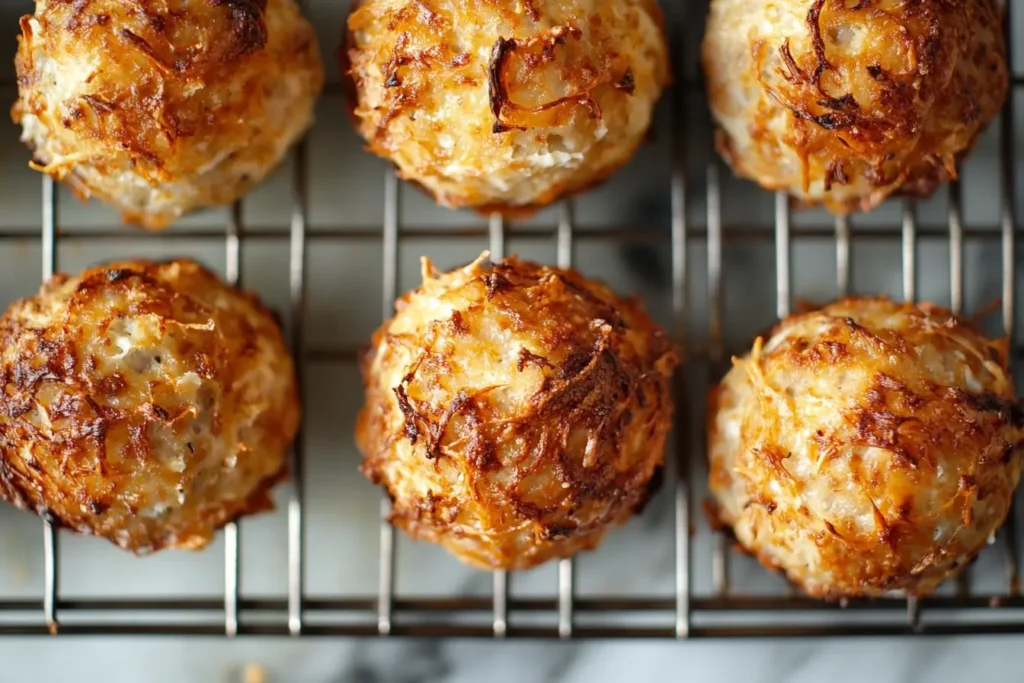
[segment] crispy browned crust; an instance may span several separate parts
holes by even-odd
[[[1005,101],[1009,83],[999,10],[995,0],[944,0],[940,2],[906,2],[895,0],[787,0],[778,4],[787,12],[807,7],[800,31],[746,34],[744,12],[760,15],[761,0],[716,0],[703,49],[711,106],[720,125],[716,143],[721,154],[740,175],[753,179],[767,189],[790,191],[801,205],[821,204],[837,213],[872,209],[891,195],[926,197],[942,184],[957,177],[957,165]],[[735,41],[742,41],[746,59],[720,58]],[[745,90],[752,104],[744,109],[736,97]],[[739,129],[747,143],[733,137]]]
[[[663,450],[672,415],[671,376],[677,361],[671,342],[635,301],[618,298],[606,287],[571,271],[536,265],[513,257],[493,264],[478,262],[447,274],[432,273],[427,263],[424,286],[398,300],[396,316],[377,331],[362,362],[366,399],[357,424],[357,441],[365,457],[362,470],[370,480],[387,488],[393,500],[392,522],[416,538],[437,542],[467,563],[484,568],[522,569],[596,546],[610,527],[627,520],[646,499],[652,476],[663,461]]]
[[[878,596],[894,591],[924,596],[972,561],[1005,519],[1021,474],[1024,416],[1008,373],[1005,340],[990,342],[976,326],[937,306],[892,303],[884,299],[847,299],[813,312],[790,317],[777,326],[767,343],[757,342],[751,355],[740,361],[709,397],[710,486],[720,521],[732,527],[740,543],[768,567],[782,571],[809,594],[817,597]],[[851,511],[867,514],[867,525]],[[726,433],[739,427],[738,439]],[[981,389],[968,386],[976,379]]]
[[[174,3],[133,0],[37,0],[37,14],[22,16],[16,63],[20,97],[11,114],[18,124],[29,114],[45,128],[45,141],[26,137],[38,167],[70,185],[81,197],[96,196],[122,210],[125,220],[153,228],[163,227],[183,213],[204,206],[227,204],[241,196],[276,166],[288,144],[308,127],[323,78],[315,32],[290,0],[190,0]],[[147,191],[179,196],[157,200],[137,199]],[[138,174],[132,184],[118,185],[121,174]],[[71,74],[81,70],[79,82]]]
[[[579,2],[478,3],[467,0],[442,0],[426,4],[404,0],[375,0],[360,3],[349,19],[341,66],[350,75],[358,127],[371,151],[394,162],[403,177],[418,184],[444,206],[520,215],[599,184],[630,158],[643,139],[654,104],[668,80],[668,63],[660,10],[651,0],[615,0],[611,3]],[[579,156],[559,165],[544,159],[546,155],[563,153],[568,149]]]
[[[287,451],[299,423],[299,404],[293,367],[276,323],[252,295],[227,287],[210,272],[190,261],[155,263],[132,260],[89,269],[79,276],[56,275],[35,297],[16,302],[0,321],[0,369],[6,389],[0,397],[0,496],[19,507],[76,532],[102,536],[135,554],[169,548],[199,549],[210,541],[216,529],[236,517],[272,508],[269,489],[287,474]]]

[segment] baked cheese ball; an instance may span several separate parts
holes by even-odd
[[[22,140],[34,151],[33,167],[67,183],[81,197],[96,197],[120,209],[126,221],[160,229],[193,209],[229,204],[265,178],[312,122],[315,102],[322,88],[323,74],[315,33],[292,0],[82,0],[36,0],[35,14],[22,17],[17,60],[19,95],[12,118],[23,127]]]
[[[0,497],[72,531],[100,536],[138,555],[166,548],[200,549],[211,541],[217,528],[242,515],[272,508],[269,489],[287,474],[287,454],[299,423],[299,403],[293,366],[275,321],[254,297],[226,285],[194,261],[151,262],[127,261],[89,269],[77,276],[56,275],[34,297],[14,303],[0,320],[0,367],[5,391],[0,396]]]
[[[349,18],[348,50],[341,60],[353,78],[357,127],[373,152],[394,162],[402,176],[426,189],[444,207],[523,213],[599,183],[630,158],[647,133],[654,107],[669,77],[668,57],[660,10],[653,0],[434,0],[364,0]]]
[[[672,412],[671,377],[677,361],[670,339],[634,301],[618,298],[606,287],[574,272],[511,259],[485,264],[486,254],[468,266],[441,274],[424,258],[422,287],[398,299],[395,316],[377,331],[362,362],[366,401],[357,421],[357,442],[365,457],[361,470],[370,480],[385,487],[393,501],[391,521],[415,538],[439,543],[466,563],[485,569],[524,569],[596,546],[611,526],[626,521],[647,499],[652,476],[661,465]]]
[[[1005,520],[1021,475],[1024,417],[1007,368],[1007,342],[987,340],[976,326],[936,306],[903,304],[875,298],[853,298],[784,320],[731,369],[711,396],[709,418],[710,483],[720,521],[732,528],[738,543],[767,566],[782,571],[809,594],[816,597],[926,595],[973,560]]]
[[[892,195],[927,197],[941,184],[957,177],[957,165],[1006,100],[1009,80],[1003,41],[1002,15],[995,0],[864,0],[712,0],[703,47],[703,58],[711,108],[719,129],[717,147],[736,172],[768,189],[786,191],[804,205],[822,205],[839,214],[872,209]]]

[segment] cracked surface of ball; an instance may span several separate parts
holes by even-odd
[[[35,14],[22,17],[17,58],[19,97],[12,114],[23,130],[22,139],[33,151],[35,167],[67,183],[81,197],[97,197],[119,209],[127,221],[158,229],[194,209],[229,204],[257,184],[277,166],[292,143],[312,124],[314,106],[324,77],[314,30],[291,0],[138,0],[37,0]]]
[[[703,59],[711,108],[719,128],[718,149],[739,175],[754,180],[767,189],[785,191],[804,204],[820,204],[837,213],[872,209],[891,195],[928,196],[941,184],[957,177],[957,166],[1006,99],[1009,81],[1003,40],[1002,15],[995,0],[955,0],[916,2],[896,0],[712,0],[703,45]]]
[[[356,99],[355,114],[358,128],[373,152],[394,162],[402,176],[426,189],[442,205],[514,212],[529,210],[599,183],[631,157],[648,130],[654,106],[668,80],[668,60],[660,10],[654,0],[429,0],[365,0],[351,16],[344,65],[350,68]]]
[[[208,544],[218,527],[242,515],[272,508],[269,488],[287,474],[287,453],[299,422],[299,403],[293,366],[273,317],[251,296],[224,284],[194,261],[153,262],[129,261],[92,268],[77,276],[56,275],[33,297],[15,303],[0,320],[0,366],[5,391],[0,397],[0,493],[5,499],[73,531],[101,536],[136,554],[168,548],[198,549]]]
[[[653,473],[661,464],[672,412],[671,375],[678,361],[668,338],[633,301],[617,297],[608,288],[576,273],[509,258],[491,265],[480,261],[447,273],[436,273],[425,259],[423,285],[399,299],[394,317],[378,330],[363,361],[365,403],[357,424],[357,441],[364,455],[363,472],[374,482],[385,486],[393,500],[392,522],[416,538],[439,543],[462,560],[482,568],[523,569],[596,546],[611,526],[624,522],[645,502]]]
[[[973,324],[935,306],[896,303],[883,299],[847,299],[813,312],[789,317],[734,366],[711,395],[709,415],[710,488],[716,500],[719,521],[732,528],[738,543],[770,567],[779,569],[814,597],[879,596],[894,593],[925,596],[975,558],[1005,519],[1021,475],[1024,418],[1007,369],[1007,342],[988,340]]]

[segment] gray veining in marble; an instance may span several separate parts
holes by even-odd
[[[118,638],[0,639],[0,682],[153,683],[368,683],[682,680],[815,683],[847,681],[892,682],[1021,681],[1024,663],[1019,637],[921,640],[893,639],[649,643],[582,643],[382,641]],[[318,363],[307,367],[309,561],[305,584],[310,595],[361,596],[376,594],[379,493],[354,472],[359,458],[352,444],[352,419],[359,405],[358,374],[352,365]],[[61,592],[81,596],[218,595],[223,587],[223,540],[201,553],[166,553],[140,561],[92,538],[63,536]],[[373,239],[319,243],[311,250],[308,340],[311,347],[350,346],[365,339],[379,322],[381,244]],[[380,225],[385,165],[362,152],[337,99],[326,99],[311,137],[311,231]],[[578,594],[671,595],[673,587],[672,500],[663,491],[642,515],[578,561]],[[18,130],[0,116],[0,225],[24,230],[26,238],[0,244],[0,305],[35,290],[39,275],[40,184],[17,141]],[[656,144],[643,149],[630,168],[577,203],[578,223],[594,227],[628,224],[647,229],[668,229],[668,145]],[[726,245],[724,255],[725,332],[730,348],[739,348],[774,318],[775,298],[771,240]],[[659,320],[670,321],[668,248],[588,239],[577,243],[576,264],[622,291],[639,293]],[[490,595],[490,576],[461,567],[436,547],[399,540],[397,583],[399,595]],[[286,515],[280,510],[242,523],[243,593],[252,597],[283,595],[287,577]],[[41,529],[37,519],[0,507],[0,597],[38,597],[42,589]],[[132,239],[63,242],[59,267],[72,270],[115,257],[193,255],[223,270],[224,248],[190,240]],[[990,131],[967,163],[963,181],[967,230],[997,224],[997,131]],[[243,280],[277,310],[287,310],[287,243],[262,239],[244,244]],[[835,245],[828,239],[806,239],[793,244],[793,291],[796,298],[822,300],[836,295]],[[854,291],[900,294],[902,280],[898,242],[857,241],[853,247]],[[689,220],[695,229],[705,226],[705,169],[710,156],[707,116],[700,92],[687,101]],[[420,254],[428,254],[442,267],[468,261],[486,246],[486,239],[434,240],[412,237],[401,242],[399,288],[415,286]],[[998,242],[967,242],[965,307],[974,310],[1000,295]],[[254,232],[288,225],[290,164],[285,168],[245,200],[244,222]],[[774,199],[723,173],[724,224],[770,228]],[[688,257],[691,342],[699,347],[707,342],[707,272],[704,240],[694,240]],[[948,246],[939,238],[919,244],[919,293],[940,303],[949,301]],[[402,198],[404,219],[420,227],[478,224],[476,216],[439,210],[417,192],[406,191]],[[348,2],[310,0],[332,78],[338,77],[333,57]],[[116,224],[116,215],[98,205],[82,206],[62,191],[58,221],[79,234]],[[733,583],[755,594],[778,594],[782,583],[745,558],[734,559]],[[554,597],[558,581],[554,566],[514,576],[514,595]],[[710,536],[701,518],[695,543],[694,587],[698,594],[711,594]],[[975,567],[975,586],[986,591],[1005,590],[999,545]],[[554,239],[512,238],[506,251],[549,262],[555,259]],[[17,18],[31,3],[0,1],[0,46],[12,53]],[[899,207],[888,205],[856,223],[858,230],[892,230],[899,220]],[[945,225],[946,195],[942,192],[919,208],[922,225]],[[700,424],[700,399],[710,378],[698,367],[688,374],[693,394],[691,424]],[[184,226],[216,230],[225,223],[226,211],[190,216]],[[794,226],[831,225],[825,213],[811,211],[794,215]],[[687,42],[687,75],[696,74],[696,40]],[[555,211],[544,211],[533,220],[536,225],[555,223]],[[701,18],[706,1],[690,1],[690,17]],[[662,110],[658,135],[667,135],[667,112]],[[1018,291],[1018,319],[1024,319],[1024,291]],[[1017,107],[1018,129],[1024,132],[1024,107]],[[10,102],[14,92],[0,87],[0,100]],[[1024,71],[1024,50],[1019,50],[1016,71]],[[665,0],[675,10],[686,0]]]
[[[461,683],[585,683],[659,681],[692,681],[702,683],[936,683],[968,681],[1016,683],[1024,677],[1024,659],[1020,654],[1020,638],[1007,636],[987,639],[876,639],[767,642],[615,643],[574,644],[511,642],[498,644],[462,641],[355,642],[248,640],[230,643],[209,640],[77,639],[57,643],[39,639],[0,642],[1,680],[91,683],[129,682],[168,683]]]

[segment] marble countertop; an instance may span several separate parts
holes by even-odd
[[[172,642],[147,639],[6,640],[0,643],[4,680],[89,683],[347,683],[593,683],[628,681],[679,681],[765,683],[952,683],[961,681],[1018,682],[1024,676],[1019,637],[974,638],[884,639],[657,643],[649,642],[541,643],[512,641],[498,644],[462,641],[290,641],[247,639],[231,643],[214,640],[179,639]]]
[[[348,683],[442,681],[594,681],[649,680],[949,682],[966,680],[1017,681],[1024,679],[1019,637],[758,640],[671,642],[593,641],[574,643],[405,640],[103,638],[0,638],[0,681],[103,683]],[[308,593],[318,595],[374,596],[377,588],[379,492],[355,473],[358,457],[352,444],[352,420],[359,405],[358,376],[352,363],[310,363],[306,369]],[[223,540],[201,553],[165,554],[137,560],[96,539],[62,536],[61,592],[79,597],[219,595],[223,588]],[[377,240],[321,240],[311,252],[307,339],[312,348],[351,346],[365,340],[380,320],[382,247]],[[376,227],[381,223],[385,165],[363,153],[335,98],[321,103],[310,147],[310,230]],[[723,224],[763,230],[763,239],[725,242],[722,270],[726,342],[737,349],[774,319],[776,308],[772,234],[773,198],[722,173]],[[670,492],[663,490],[641,516],[578,561],[579,595],[667,596],[673,593],[673,510]],[[17,130],[0,117],[0,228],[26,233],[0,244],[0,305],[32,292],[39,282],[40,180],[27,169]],[[629,169],[576,203],[577,223],[592,229],[624,225],[669,230],[669,145],[646,146]],[[964,253],[966,310],[976,310],[1001,295],[999,243],[970,237],[974,229],[998,224],[998,129],[984,136],[963,171],[964,218],[968,237]],[[624,292],[637,292],[660,321],[671,321],[668,244],[631,244],[596,238],[576,242],[576,265]],[[902,294],[898,204],[856,219],[852,288],[861,293]],[[490,577],[464,568],[436,548],[399,539],[397,587],[400,596],[490,596]],[[242,591],[247,597],[280,597],[287,582],[287,515],[282,508],[242,523]],[[0,509],[0,598],[39,598],[42,591],[42,534],[38,520],[4,507]],[[205,239],[138,239],[126,228],[124,239],[72,240],[59,245],[59,267],[70,270],[122,256],[190,255],[222,266],[225,248]],[[695,91],[687,98],[688,219],[693,231],[706,227],[707,166],[713,158],[703,96]],[[836,295],[836,248],[829,238],[794,239],[792,292],[795,299],[825,300]],[[243,281],[280,312],[288,309],[287,242],[248,240],[243,247]],[[442,268],[469,261],[488,245],[486,238],[431,240],[412,235],[401,242],[399,289],[415,286],[420,254],[429,254]],[[243,221],[254,232],[288,226],[289,165],[245,199]],[[709,300],[706,240],[690,241],[687,299],[690,342],[696,350],[707,344]],[[950,300],[948,245],[941,234],[920,240],[918,295],[942,304]],[[404,192],[401,213],[412,229],[478,225],[478,217],[439,210],[417,192]],[[333,58],[348,2],[309,0],[332,78],[338,77]],[[61,191],[58,224],[80,234],[116,224],[116,215],[98,205],[83,206]],[[712,537],[697,510],[703,491],[694,490],[693,591],[710,595]],[[751,561],[737,558],[731,569],[734,586],[760,595],[781,593],[783,585]],[[984,556],[973,574],[974,587],[986,593],[1006,590],[1000,545]],[[513,578],[515,596],[554,597],[558,573],[550,566]],[[506,251],[545,261],[555,260],[554,238],[511,237]],[[12,53],[17,15],[31,6],[23,2],[0,5],[0,45]],[[701,424],[699,409],[710,378],[698,358],[691,362],[692,424]],[[947,197],[944,191],[918,208],[922,226],[945,226]],[[221,230],[226,211],[191,216],[182,227]],[[833,219],[816,210],[793,215],[794,227],[830,227]],[[696,74],[696,20],[686,47],[688,75]],[[531,225],[552,226],[558,215],[546,210]],[[694,432],[689,443],[700,472],[700,437]],[[668,111],[660,112],[659,140],[668,134]],[[689,2],[690,16],[701,17],[706,1]],[[1018,287],[1017,320],[1024,320],[1024,291]],[[1017,107],[1018,130],[1024,130],[1024,107]],[[9,78],[0,100],[13,101]],[[670,13],[682,6],[667,0]]]

